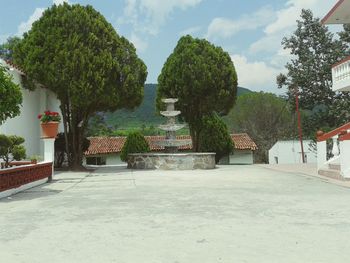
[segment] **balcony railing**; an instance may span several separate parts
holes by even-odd
[[[350,56],[332,66],[332,73],[333,91],[350,91]]]

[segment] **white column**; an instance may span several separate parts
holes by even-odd
[[[49,179],[49,181],[51,181],[54,174],[53,163],[54,165],[54,146],[55,138],[43,138],[44,144],[44,162],[52,162],[52,175]]]
[[[339,156],[340,150],[339,152],[338,141],[338,136],[334,136],[333,138],[332,136],[333,143],[332,152],[334,157]]]
[[[340,149],[341,153],[340,157],[341,173],[344,178],[350,178],[350,161],[349,163],[350,157],[350,140],[343,140],[345,141],[340,141]]]
[[[317,142],[317,168],[318,170],[322,168],[325,164],[327,160],[327,148],[326,141],[320,141],[322,142]]]

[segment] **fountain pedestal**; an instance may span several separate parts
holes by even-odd
[[[166,132],[165,140],[157,141],[154,143],[165,148],[165,153],[137,153],[128,155],[128,168],[133,169],[151,169],[174,170],[212,169],[215,169],[215,153],[194,153],[190,152],[178,153],[178,147],[185,145],[192,144],[191,140],[178,140],[176,137],[176,131],[186,126],[182,124],[176,124],[176,118],[181,112],[175,110],[175,103],[179,100],[174,98],[170,98],[161,100],[166,104],[166,110],[159,113],[167,118],[167,123],[158,127]]]

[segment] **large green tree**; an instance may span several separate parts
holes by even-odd
[[[225,118],[225,121],[232,132],[236,133],[245,132],[254,140],[258,147],[258,149],[255,153],[255,161],[264,163],[268,162],[268,151],[278,139],[289,139],[297,136],[296,125],[293,112],[289,109],[291,108],[287,100],[279,97],[272,93],[256,92],[252,92],[239,96],[235,106]]]
[[[15,61],[23,68],[29,79],[33,80],[56,93],[61,103],[61,108],[66,137],[66,147],[70,157],[69,161],[71,168],[80,168],[83,154],[82,147],[86,127],[89,119],[95,112],[112,111],[122,108],[133,108],[141,103],[143,96],[143,87],[147,74],[146,65],[137,57],[135,47],[126,39],[118,35],[112,25],[106,21],[104,17],[91,6],[71,5],[65,3],[58,6],[54,5],[45,11],[40,19],[33,23],[31,30],[23,35],[23,39],[15,48],[13,56]],[[72,134],[72,143],[68,143],[67,133]]]
[[[20,108],[22,101],[22,95],[20,87],[12,81],[12,77],[8,73],[6,68],[0,64],[0,125],[8,118],[12,118],[20,114]]]
[[[172,54],[168,57],[158,78],[157,99],[157,104],[158,108],[162,108],[161,98],[170,97],[178,98],[179,100],[176,106],[182,113],[184,120],[189,124],[190,132],[192,137],[193,145],[195,151],[199,151],[199,136],[201,129],[201,120],[203,116],[210,114],[215,111],[221,114],[227,114],[234,104],[237,91],[237,77],[234,65],[228,53],[224,51],[221,47],[217,47],[203,39],[197,39],[188,35],[180,38]]]
[[[347,52],[346,44],[342,39],[346,39],[348,33],[343,32],[341,39],[336,39],[326,26],[322,24],[318,18],[314,18],[311,10],[302,10],[301,19],[297,21],[297,28],[293,34],[289,37],[285,37],[282,42],[284,49],[290,50],[293,57],[286,65],[287,74],[280,74],[277,78],[277,83],[279,87],[286,87],[288,91],[288,95],[292,104],[294,103],[296,94],[295,93],[296,88],[298,88],[301,108],[313,112],[310,116],[314,121],[316,117],[320,127],[326,125],[331,127],[335,127],[349,120],[350,98],[349,94],[345,93],[337,93],[332,90],[332,82],[331,69],[332,65],[344,58]],[[313,131],[306,132],[316,132],[316,126]]]

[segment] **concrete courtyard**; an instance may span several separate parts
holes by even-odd
[[[31,189],[11,197],[0,200],[0,262],[8,263],[63,262],[68,263],[85,262],[151,263],[242,262],[308,262],[350,262],[350,190],[346,184],[334,184],[328,180],[311,176],[296,170],[272,170],[267,166],[221,166],[217,169],[205,171],[131,171],[117,167],[100,169],[90,173],[58,173],[53,183]]]

